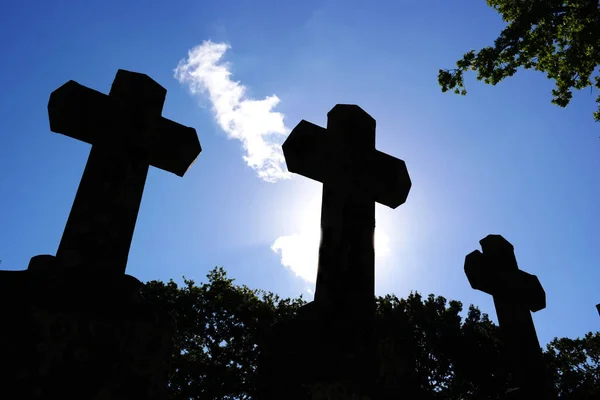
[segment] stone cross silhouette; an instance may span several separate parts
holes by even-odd
[[[92,148],[57,252],[56,260],[62,268],[99,272],[103,274],[124,273],[147,174],[150,165],[182,177],[202,151],[195,129],[176,123],[161,116],[167,90],[146,75],[119,69],[108,96],[70,80],[51,94],[48,109],[51,130],[91,144]]]
[[[375,120],[358,106],[337,104],[328,114],[327,129],[303,120],[296,126],[282,146],[288,170],[323,183],[321,222],[321,241],[319,250],[318,270],[314,304],[321,310],[335,312],[337,316],[350,315],[369,318],[373,314],[374,298],[374,248],[375,202],[395,208],[405,202],[411,186],[405,162],[375,149]]]
[[[546,308],[545,292],[537,277],[519,269],[512,244],[500,235],[489,235],[480,241],[482,252],[476,250],[466,256],[464,270],[472,288],[492,295],[506,349],[519,386],[519,393],[516,397],[548,399],[555,398],[547,376],[541,350],[530,311],[535,312]]]

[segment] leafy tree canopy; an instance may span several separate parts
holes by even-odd
[[[223,268],[215,268],[208,275],[208,282],[198,286],[191,280],[185,279],[183,287],[178,287],[175,282],[150,281],[145,285],[144,294],[147,299],[169,310],[177,320],[178,331],[175,342],[170,389],[171,399],[253,399],[258,387],[257,361],[262,340],[261,332],[275,321],[292,317],[305,302],[302,298],[283,299],[272,293],[237,285],[226,274]],[[413,292],[404,300],[392,295],[377,298],[377,314],[381,319],[394,322],[389,330],[379,333],[379,365],[392,381],[399,375],[407,376],[434,399],[495,399],[511,386],[511,376],[503,367],[502,350],[498,327],[476,307],[471,305],[463,320],[461,314],[463,307],[461,303],[432,295],[425,297]],[[547,347],[545,354],[555,385],[561,395],[570,395],[569,399],[600,398],[600,333],[589,333],[582,339],[554,339]]]
[[[518,68],[533,69],[546,73],[548,78],[555,81],[556,87],[552,91],[552,103],[565,108],[572,98],[572,90],[593,87],[600,90],[600,76],[597,68],[600,64],[600,9],[598,0],[487,0],[487,4],[495,9],[507,24],[493,44],[478,51],[470,50],[456,63],[458,68],[450,70],[439,70],[438,80],[443,92],[450,90],[463,95],[467,93],[463,79],[463,73],[469,69],[477,71],[477,79],[493,85],[515,74]],[[600,122],[600,94],[597,98],[598,110],[594,114],[594,119]]]

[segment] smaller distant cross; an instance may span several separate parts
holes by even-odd
[[[464,270],[472,288],[492,295],[494,302],[500,327],[513,369],[520,386],[519,393],[536,393],[535,399],[555,399],[554,394],[547,376],[541,350],[530,311],[535,312],[546,308],[546,296],[537,276],[524,272],[518,268],[513,246],[500,235],[489,235],[480,241],[482,252],[476,250],[466,256]]]

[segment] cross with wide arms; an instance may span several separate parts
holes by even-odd
[[[147,174],[150,165],[183,177],[202,150],[195,129],[184,126],[161,116],[167,90],[146,75],[119,69],[108,95],[83,86],[74,81],[69,81],[51,94],[48,109],[51,130],[91,144],[92,148],[55,258],[60,266],[72,270],[96,271],[104,275],[124,273]]]
[[[374,230],[375,226],[375,202],[395,208],[405,202],[411,186],[405,162],[375,149],[375,120],[358,106],[337,104],[328,114],[327,129],[303,120],[295,127],[283,145],[283,151],[289,171],[293,172],[323,183],[321,222],[321,238],[314,305],[338,316],[350,316],[354,318],[368,318],[373,315],[375,290]]]

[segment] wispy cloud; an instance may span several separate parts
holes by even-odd
[[[257,171],[258,176],[265,181],[272,182],[290,178],[291,174],[286,169],[281,143],[290,130],[284,125],[284,114],[273,111],[280,100],[276,95],[269,96],[261,100],[252,99],[247,96],[245,86],[231,79],[231,64],[222,60],[230,45],[206,41],[188,51],[188,58],[180,61],[174,72],[175,78],[182,84],[186,85],[192,94],[206,96],[211,103],[214,116],[221,129],[231,138],[241,140],[246,154],[242,157],[250,167]],[[281,264],[290,269],[296,275],[314,287],[316,279],[320,233],[319,226],[315,226],[296,234],[278,237],[270,248],[281,256]],[[375,241],[376,258],[384,257],[390,252],[388,236],[380,230],[376,230]],[[313,293],[313,288],[306,288],[309,294]],[[312,211],[319,212],[320,206]]]
[[[286,168],[281,146],[282,138],[291,131],[284,125],[284,114],[273,111],[280,101],[276,95],[268,96],[261,100],[250,99],[246,94],[246,87],[231,79],[230,64],[222,60],[230,45],[223,43],[215,43],[211,41],[204,41],[203,43],[189,50],[187,59],[182,59],[174,71],[175,78],[182,84],[186,84],[191,93],[208,95],[216,121],[229,138],[240,140],[246,153],[243,157],[248,166],[256,170],[259,177],[268,182],[275,182],[281,179],[288,179],[290,175]]]

